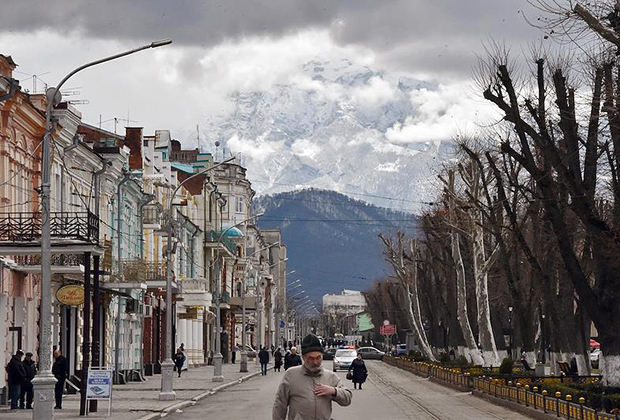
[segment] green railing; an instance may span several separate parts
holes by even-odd
[[[427,378],[432,378],[462,388],[483,393],[494,398],[506,400],[554,415],[561,418],[577,420],[620,420],[620,415],[601,412],[587,406],[585,398],[580,398],[575,403],[571,395],[562,395],[559,391],[552,395],[548,395],[547,391],[535,386],[531,388],[528,384],[506,382],[502,379],[497,379],[484,376],[475,376],[467,372],[463,372],[459,369],[446,367],[424,362],[416,362],[406,358],[385,356],[382,361]]]

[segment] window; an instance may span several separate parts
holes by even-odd
[[[237,197],[236,202],[236,213],[244,213],[244,201],[243,197]]]

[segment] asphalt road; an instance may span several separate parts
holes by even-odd
[[[340,407],[335,404],[332,416],[335,420],[386,419],[392,420],[411,419],[434,420],[492,419],[511,420],[529,419],[524,416],[474,397],[468,393],[458,392],[383,363],[375,361],[366,361],[369,371],[369,377],[362,390],[353,390],[353,401],[350,407]],[[232,420],[269,420],[274,397],[284,371],[278,373],[270,370],[267,376],[255,378],[203,400],[196,404],[170,417],[182,419],[203,419],[208,418]],[[345,380],[345,372],[340,372],[342,379],[352,386],[350,382]],[[326,362],[327,367],[331,367],[331,362]]]

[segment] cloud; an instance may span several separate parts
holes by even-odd
[[[440,141],[452,138],[458,132],[477,132],[480,123],[489,119],[495,113],[493,108],[488,104],[468,93],[467,85],[456,83],[448,85],[439,85],[437,90],[422,89],[414,90],[410,93],[410,98],[415,110],[414,114],[406,118],[404,122],[397,123],[386,131],[385,137],[392,143],[420,143]]]
[[[81,37],[118,41],[148,41],[171,37],[177,45],[208,48],[229,42],[235,42],[256,36],[276,39],[312,29],[328,31],[332,39],[341,45],[359,45],[372,49],[397,66],[405,64],[410,72],[420,69],[457,75],[473,63],[473,51],[482,52],[481,41],[490,37],[511,42],[528,40],[539,33],[525,22],[520,11],[524,9],[534,16],[535,12],[524,0],[445,0],[439,1],[417,0],[311,0],[227,0],[223,1],[163,0],[80,0],[56,0],[53,7],[42,7],[37,0],[19,0],[5,4],[0,15],[0,32],[30,34],[41,29],[57,33],[78,32]]]

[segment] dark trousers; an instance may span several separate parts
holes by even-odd
[[[235,364],[236,358],[236,352],[233,351],[232,354],[231,358],[232,364]]]
[[[182,366],[175,365],[175,368],[178,372],[178,377],[181,377],[182,367],[184,366],[180,365]]]
[[[65,386],[65,378],[57,378],[56,377],[57,381],[55,385],[55,408],[61,409],[62,407],[62,402],[63,394]]]
[[[262,375],[266,375],[267,373],[267,363],[261,363],[261,371]]]
[[[28,408],[28,409],[32,408],[33,396],[34,398],[33,384],[30,382],[21,385],[21,391],[20,395],[19,404],[20,408]]]
[[[11,402],[11,409],[18,409],[19,407],[19,400],[21,392],[21,385],[19,384],[10,384],[9,386],[10,390]]]

